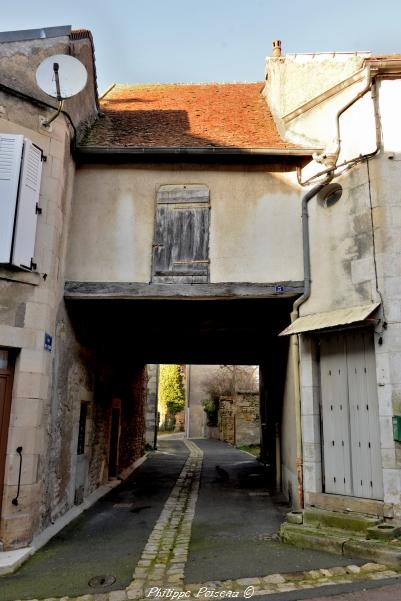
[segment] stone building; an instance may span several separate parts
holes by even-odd
[[[401,515],[401,477],[399,422],[400,338],[400,267],[398,165],[401,124],[397,109],[401,91],[401,63],[399,55],[378,57],[355,53],[325,53],[272,58],[267,60],[265,94],[280,132],[288,140],[318,145],[325,149],[316,159],[312,169],[299,174],[300,184],[309,187],[321,183],[304,196],[304,233],[305,295],[292,324],[283,334],[298,334],[301,354],[301,387],[303,490],[306,505],[361,511],[399,519]]]
[[[68,235],[75,176],[74,149],[81,132],[98,115],[98,101],[92,37],[88,31],[71,31],[70,26],[0,34],[0,208],[1,220],[0,311],[0,373],[1,383],[0,414],[0,544],[5,550],[26,547],[39,532],[53,532],[63,515],[63,523],[76,513],[74,507],[90,502],[95,491],[108,490],[108,477],[115,477],[143,454],[143,398],[144,366],[120,356],[119,350],[94,347],[65,308],[63,299]],[[88,79],[85,91],[65,104],[65,112],[47,128],[41,124],[54,116],[56,103],[40,91],[35,80],[36,68],[45,57],[56,54],[70,54],[86,64]]]
[[[70,510],[141,456],[144,432],[145,365],[164,363],[197,364],[254,364],[260,366],[262,451],[296,504],[371,512],[401,518],[400,405],[401,310],[399,189],[401,62],[399,56],[372,57],[364,52],[281,56],[279,43],[266,64],[266,81],[248,84],[114,85],[98,100],[91,33],[63,27],[26,32],[13,32],[0,35],[0,141],[8,184],[0,178],[0,194],[9,201],[8,240],[1,238],[0,297],[0,370],[2,398],[0,456],[2,499],[0,537],[5,549],[27,546],[33,537]],[[56,109],[35,85],[34,73],[42,58],[58,53],[74,55],[86,65],[90,77],[84,92],[64,104],[64,113],[47,128],[42,125]],[[21,262],[15,251],[22,238],[14,222],[23,147],[35,150],[40,213],[30,216],[31,254]],[[18,477],[21,453],[22,469],[18,496]]]

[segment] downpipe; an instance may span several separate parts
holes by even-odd
[[[299,339],[297,333],[291,336],[291,354],[294,378],[294,393],[295,415],[296,439],[296,462],[297,484],[297,493],[295,507],[296,510],[301,510],[304,506],[303,471],[302,440],[301,407],[301,389]],[[311,276],[310,255],[308,203],[313,198],[334,178],[330,172],[323,181],[312,188],[302,197],[302,226],[303,248],[304,280],[304,293],[294,302],[292,311],[290,316],[292,324],[299,316],[299,307],[310,297],[311,291]]]

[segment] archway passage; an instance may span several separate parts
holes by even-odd
[[[7,578],[7,601],[23,597],[21,591],[28,590],[37,597],[102,593],[105,589],[92,589],[92,582],[109,576],[115,578],[106,590],[122,590],[129,585],[131,594],[141,582],[137,598],[145,598],[141,590],[156,581],[166,586],[225,580],[237,578],[232,588],[239,591],[244,578],[261,579],[271,575],[281,583],[284,578],[279,572],[305,571],[351,563],[349,558],[331,557],[325,553],[295,549],[276,540],[275,534],[288,507],[276,504],[267,481],[264,464],[233,446],[217,440],[172,439],[166,436],[155,451],[129,477],[60,534],[39,554],[16,575]],[[132,439],[143,416],[140,410],[144,386],[140,370],[147,364],[172,363],[210,365],[260,365],[260,399],[263,451],[272,481],[276,483],[276,462],[286,480],[289,476],[291,445],[294,441],[291,405],[293,386],[289,377],[288,340],[276,337],[289,321],[291,299],[267,299],[263,300],[201,301],[69,301],[55,342],[64,348],[62,354],[83,366],[85,376],[75,367],[64,368],[63,357],[59,371],[62,376],[68,370],[67,397],[88,403],[86,422],[96,451],[87,453],[89,476],[107,482],[107,464],[120,476],[129,460],[136,457]],[[45,574],[63,572],[64,577],[56,582],[38,580],[35,565]],[[109,441],[121,440],[118,451],[105,456],[110,447]],[[85,457],[88,436],[83,433],[78,441]],[[93,392],[91,400],[81,395],[87,388]],[[276,441],[281,428],[281,450]],[[78,557],[79,571],[74,565]]]
[[[288,340],[278,337],[279,332],[288,324],[293,298],[276,297],[263,299],[197,300],[166,300],[76,299],[66,301],[75,334],[83,348],[91,348],[98,357],[111,356],[122,380],[132,365],[170,363],[193,364],[260,365],[261,457],[269,467],[269,478],[272,484],[277,480],[277,455],[281,426],[288,356]],[[286,436],[290,441],[293,424],[293,420],[286,427]],[[104,373],[98,373],[97,378],[104,382]]]

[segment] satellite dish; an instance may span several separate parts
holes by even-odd
[[[59,54],[48,57],[42,61],[36,72],[36,80],[40,89],[50,96],[56,98],[60,102],[77,94],[85,87],[87,80],[87,71],[84,65],[77,59],[69,55]]]

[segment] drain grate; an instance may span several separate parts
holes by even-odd
[[[94,577],[89,580],[88,585],[93,588],[110,586],[116,582],[116,577],[115,577],[111,575],[100,575]]]

